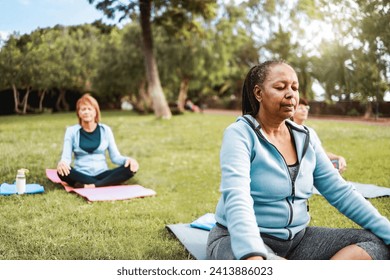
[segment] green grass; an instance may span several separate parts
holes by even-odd
[[[0,196],[0,259],[44,259],[48,260],[65,259],[132,259],[136,260],[145,259],[163,260],[168,259],[191,259],[183,247],[165,228],[166,224],[187,223],[208,212],[214,212],[219,195],[219,152],[223,130],[235,120],[234,116],[187,114],[173,117],[171,121],[160,121],[151,116],[140,116],[126,112],[103,112],[103,122],[112,127],[121,154],[136,157],[140,164],[140,171],[128,183],[139,184],[156,191],[158,196],[124,201],[87,203],[81,196],[65,192],[63,188],[48,181],[45,176],[45,168],[55,168],[60,157],[65,127],[77,122],[75,113],[26,116],[0,116],[1,182],[13,183],[17,169],[24,167],[30,170],[27,179],[29,183],[38,183],[45,186],[45,194]],[[310,121],[310,125],[316,129],[325,147],[330,151],[341,154],[347,159],[348,169],[343,175],[347,180],[390,186],[390,127],[319,121]],[[337,212],[321,196],[314,196],[310,203],[312,218],[311,224],[335,227],[358,227]],[[390,198],[370,199],[383,215],[390,217]]]

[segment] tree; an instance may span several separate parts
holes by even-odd
[[[390,77],[390,66],[389,62],[390,46],[390,34],[388,26],[390,18],[389,14],[390,4],[389,0],[377,0],[369,1],[355,0],[359,7],[362,15],[360,20],[355,20],[355,24],[359,26],[361,30],[359,37],[364,46],[358,50],[359,54],[365,54],[357,62],[356,68],[359,74],[361,90],[366,100],[371,102],[367,102],[365,117],[369,117],[373,114],[372,106],[372,101],[377,102],[383,100],[384,92],[389,91]]]
[[[1,49],[0,54],[0,73],[2,84],[4,88],[12,88],[13,92],[14,100],[14,111],[17,113],[21,113],[19,106],[20,104],[18,87],[20,83],[20,70],[22,67],[22,53],[20,49],[17,45],[17,39],[15,34],[11,35],[7,41]]]
[[[173,93],[167,98],[171,100],[177,99],[178,110],[183,111],[185,101],[187,97],[198,103],[203,103],[206,98],[217,95],[234,106],[240,100],[243,75],[252,65],[258,63],[259,57],[258,47],[246,29],[240,22],[246,20],[245,11],[242,7],[231,4],[221,4],[219,16],[211,21],[205,20],[200,17],[193,21],[197,27],[193,32],[177,32],[174,37],[160,29],[156,30],[157,54],[162,62],[159,66],[162,80],[166,86],[167,92]]]
[[[156,36],[157,47],[156,48],[159,58],[162,63],[159,66],[162,80],[166,86],[163,88],[170,93],[168,100],[172,101],[176,99],[176,103],[179,111],[183,113],[185,104],[191,84],[198,81],[202,81],[202,87],[211,86],[210,77],[215,77],[215,64],[222,66],[223,62],[219,59],[209,59],[216,56],[214,38],[215,33],[200,28],[191,34],[183,33],[179,33],[175,36],[171,36],[160,27]],[[219,74],[225,69],[219,68]]]
[[[312,99],[314,96],[313,92],[311,88],[313,83],[313,76],[312,71],[311,60],[304,49],[298,43],[292,40],[292,32],[288,31],[284,31],[281,25],[279,25],[279,30],[271,35],[270,39],[267,42],[263,47],[267,49],[271,54],[272,59],[280,60],[284,60],[293,66],[297,74],[299,83],[299,88],[300,96],[306,99]]]
[[[52,38],[50,42],[50,48],[52,51],[50,54],[50,59],[53,63],[51,68],[52,74],[55,78],[52,88],[58,90],[58,93],[55,107],[57,111],[69,111],[69,105],[66,99],[66,91],[75,87],[78,74],[77,63],[75,58],[76,52],[73,40],[69,33],[69,28],[67,27],[57,26],[57,28],[51,32]]]
[[[4,71],[3,78],[5,80],[4,84],[9,84],[13,90],[14,100],[14,109],[17,114],[26,114],[27,112],[29,95],[32,88],[33,74],[33,66],[36,62],[37,57],[35,55],[32,51],[36,45],[33,39],[37,40],[28,34],[20,36],[15,34],[11,36],[2,49],[1,62],[2,66],[0,67]],[[23,99],[20,102],[20,90],[24,91]]]
[[[128,24],[121,30],[114,28],[108,35],[101,38],[102,43],[99,50],[100,56],[99,62],[97,68],[97,74],[93,81],[93,90],[100,96],[106,99],[121,98],[128,95],[136,110],[140,112],[149,112],[152,106],[150,97],[144,89],[145,85],[145,73],[143,65],[142,52],[142,45],[139,25],[135,24]]]
[[[65,27],[58,25],[47,32],[45,39],[45,44],[49,50],[47,67],[50,69],[50,89],[57,91],[56,110],[60,111],[63,110],[68,111],[70,108],[66,96],[67,91],[72,90],[72,91],[85,92],[91,90],[91,81],[96,72],[97,48],[100,41],[96,39],[99,33],[97,29],[89,25]]]
[[[348,46],[344,46],[336,42],[330,42],[322,45],[322,54],[320,58],[314,59],[313,74],[323,87],[326,90],[327,100],[333,100],[333,96],[340,100],[349,100],[352,91],[353,77],[353,69],[347,66],[352,59],[352,53]]]
[[[307,15],[313,18],[319,18],[313,5],[313,0],[301,0],[297,1],[277,0],[270,0],[266,1],[250,1],[242,2],[240,6],[249,15],[246,21],[240,20],[252,31],[252,36],[260,47],[261,59],[267,59],[284,60],[293,66],[297,73],[300,84],[300,95],[308,99],[313,98],[314,94],[312,90],[313,80],[311,55],[307,54],[313,50],[308,49],[307,44],[301,41],[301,35],[306,29],[302,27],[302,21],[307,20]]]
[[[211,46],[212,50],[219,50],[217,54],[210,56],[209,61],[217,60],[218,64],[213,64],[214,66],[210,84],[218,89],[218,93],[222,98],[227,97],[230,101],[237,102],[241,101],[242,86],[245,75],[253,65],[258,64],[260,59],[260,51],[259,44],[253,35],[252,30],[247,28],[248,21],[247,18],[247,6],[243,4],[238,6],[232,2],[223,5],[223,14],[214,25],[210,32],[215,33],[213,43]]]
[[[48,57],[49,51],[43,40],[45,31],[39,29],[30,34],[31,41],[29,44],[28,51],[26,54],[24,61],[25,66],[31,74],[30,77],[30,81],[31,89],[34,89],[38,91],[39,103],[38,109],[41,113],[43,110],[43,102],[47,89],[49,85],[49,75],[47,65],[48,61]],[[26,98],[25,109],[27,106],[27,100]],[[28,96],[28,94],[25,95]]]
[[[126,5],[122,1],[112,0],[97,1],[96,8],[103,11],[108,17],[113,18],[116,12],[122,13],[122,19],[129,16],[132,18],[138,17],[141,26],[143,43],[143,48],[145,63],[146,74],[148,83],[148,90],[152,97],[154,110],[156,116],[162,118],[168,119],[172,116],[162,89],[157,64],[153,50],[152,22],[164,26],[169,32],[174,32],[179,29],[193,27],[191,14],[200,14],[206,17],[213,15],[213,4],[216,2],[212,0],[198,1],[172,0],[171,1],[155,0],[144,0],[134,1],[128,0]],[[95,0],[87,0],[92,4],[96,1]],[[136,11],[137,7],[139,10],[139,16]],[[153,14],[151,13],[153,5]]]
[[[151,13],[152,5],[151,0],[139,0],[140,15],[140,19],[142,32],[143,43],[143,47],[148,85],[148,91],[151,95],[153,99],[153,103],[154,111],[157,117],[161,117],[167,119],[171,118],[171,112],[168,105],[163,92],[158,71],[157,63],[153,51],[153,44],[151,22]]]
[[[319,50],[320,54],[315,63],[315,74],[324,85],[329,99],[334,95],[341,100],[355,99],[367,104],[365,116],[370,116],[372,112],[372,101],[378,101],[383,100],[384,93],[388,87],[390,74],[389,61],[389,53],[390,39],[388,28],[390,4],[388,0],[374,0],[370,1],[358,0],[336,0],[332,2],[321,0],[299,0],[299,7],[308,12],[311,17],[323,20],[334,27],[334,39],[323,42]]]

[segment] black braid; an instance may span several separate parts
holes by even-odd
[[[254,92],[254,88],[256,84],[263,88],[263,84],[269,72],[271,66],[278,64],[282,64],[286,62],[283,61],[267,61],[252,67],[249,71],[246,77],[243,85],[242,94],[242,111],[243,115],[248,114],[252,115],[254,117],[256,116],[259,110],[260,106],[259,101],[255,97]]]

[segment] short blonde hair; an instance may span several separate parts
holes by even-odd
[[[90,105],[95,109],[96,113],[95,122],[98,123],[100,122],[101,115],[99,105],[96,99],[90,95],[91,94],[86,93],[79,99],[78,100],[76,104],[76,111],[79,121],[80,125],[81,123],[81,119],[79,115],[79,111],[81,106],[84,105]]]

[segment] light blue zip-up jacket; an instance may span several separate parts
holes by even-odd
[[[98,126],[100,130],[101,140],[99,147],[92,153],[89,153],[80,148],[80,131],[81,127],[79,124],[67,127],[65,134],[62,155],[60,159],[70,166],[72,161],[72,154],[74,153],[74,168],[78,171],[91,176],[95,176],[109,169],[108,168],[106,160],[106,150],[108,150],[109,156],[112,162],[117,165],[124,165],[128,158],[121,155],[117,147],[111,128],[104,124],[99,123]]]
[[[220,186],[221,196],[217,206],[215,216],[218,223],[228,228],[231,238],[231,244],[234,255],[238,259],[244,259],[250,256],[257,255],[267,257],[267,251],[258,231],[286,240],[292,239],[295,235],[309,224],[310,218],[307,205],[307,199],[313,194],[313,184],[328,201],[342,213],[361,226],[371,231],[390,245],[390,223],[388,219],[380,214],[352,185],[344,180],[329,160],[317,139],[310,139],[310,131],[306,128],[286,119],[286,124],[292,132],[295,142],[299,165],[299,171],[294,183],[291,179],[286,162],[275,146],[268,142],[255,118],[245,115],[259,131],[258,136],[244,117],[240,117],[225,130],[220,155],[222,177]]]

